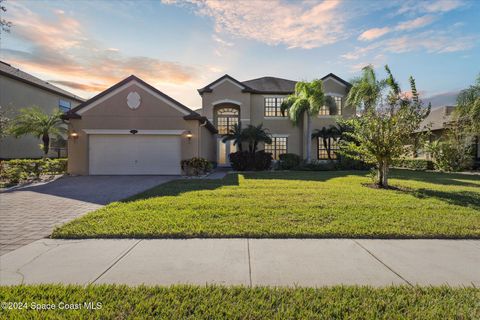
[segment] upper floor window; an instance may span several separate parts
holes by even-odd
[[[281,110],[281,106],[282,102],[287,98],[283,97],[266,97],[264,103],[264,116],[267,117],[284,117],[287,115],[282,115]]]
[[[216,113],[216,123],[219,135],[220,134],[226,134],[230,132],[234,125],[239,123],[239,112],[237,109],[229,107],[223,107],[225,108],[218,109]]]
[[[322,106],[319,111],[319,115],[321,116],[330,115],[341,115],[342,113],[342,97],[336,96],[332,96],[333,99],[335,103],[335,108],[331,108],[327,106]]]
[[[318,147],[318,159],[321,160],[333,159],[337,159],[337,155],[336,152],[339,150],[338,139],[333,138],[329,138],[324,142],[323,138],[318,137],[317,141]],[[325,144],[326,141],[326,146]]]
[[[265,152],[272,153],[272,156],[274,160],[278,160],[279,159],[279,155],[282,154],[287,153],[287,142],[288,138],[286,137],[272,137],[272,143],[270,144],[265,144]]]
[[[65,112],[63,113],[70,111],[71,107],[71,103],[69,101],[63,100],[60,99],[59,102],[59,107],[60,111]]]

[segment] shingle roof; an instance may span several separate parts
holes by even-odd
[[[245,81],[240,82],[234,78],[227,74],[198,90],[201,96],[205,92],[212,92],[211,86],[225,79],[228,79],[241,86],[244,87],[243,91],[252,93],[275,94],[292,94],[295,90],[295,86],[297,81],[275,77],[268,76]],[[328,74],[321,79],[324,80],[331,77],[350,88],[351,84],[332,73]]]
[[[441,107],[435,108],[430,111],[430,113],[422,122],[418,131],[416,132],[427,131],[428,129],[432,130],[440,130],[445,128],[448,123],[452,121],[452,114],[456,106],[443,106]]]
[[[65,90],[59,88],[51,84],[32,75],[13,67],[9,64],[0,60],[0,74],[11,78],[37,87],[60,95],[80,102],[86,101],[84,99],[69,92]]]
[[[255,92],[262,93],[268,93],[289,94],[294,92],[295,88],[296,81],[274,77],[266,76],[268,77],[263,77],[255,79],[244,81],[241,83],[250,88]]]

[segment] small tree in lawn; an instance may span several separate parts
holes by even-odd
[[[62,126],[63,122],[61,118],[63,113],[61,111],[57,111],[49,115],[45,113],[38,107],[32,107],[30,108],[25,108],[21,109],[19,114],[14,118],[8,131],[12,135],[18,138],[18,137],[26,135],[32,135],[42,140],[42,149],[44,153],[44,157],[46,157],[49,151],[50,145],[50,137],[55,135],[56,136],[60,135],[65,132],[65,128]]]
[[[288,115],[294,125],[299,125],[306,114],[306,134],[305,138],[306,144],[306,161],[308,164],[311,160],[312,131],[311,120],[312,116],[318,115],[320,108],[327,105],[329,108],[333,108],[335,104],[332,98],[324,95],[323,84],[321,80],[314,80],[311,82],[297,82],[295,88],[295,93],[287,97],[287,99],[282,103],[281,108],[282,115],[288,110]]]
[[[385,66],[387,78],[377,83],[384,83],[388,90],[385,94],[383,88],[378,94],[374,93],[375,99],[368,99],[368,105],[364,110],[363,114],[351,122],[352,131],[344,134],[349,138],[340,143],[340,153],[352,158],[376,165],[377,171],[377,185],[384,188],[388,187],[388,171],[393,159],[403,156],[405,152],[405,146],[410,144],[414,131],[419,128],[421,121],[427,117],[430,111],[430,106],[424,107],[419,98],[414,79],[410,76],[411,97],[401,91],[389,68]],[[346,101],[362,101],[362,99],[351,99],[350,94],[358,94],[354,83]],[[372,66],[364,67],[371,74],[375,75]]]

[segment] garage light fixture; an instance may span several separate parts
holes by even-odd
[[[74,139],[78,139],[79,136],[77,132],[73,131],[72,131],[69,136]]]
[[[188,138],[189,142],[193,136],[191,131],[187,131],[186,136]]]

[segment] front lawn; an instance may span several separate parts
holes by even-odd
[[[134,287],[107,285],[87,286],[37,285],[31,286],[0,287],[0,299],[2,303],[0,318],[11,319],[191,319],[426,319],[478,319],[480,315],[480,288],[420,287],[390,287],[382,288],[337,286],[328,288],[308,288],[228,287],[210,286]],[[11,308],[6,302],[22,302],[23,310]],[[42,306],[55,306],[55,310],[33,310]],[[88,303],[99,308],[95,310],[88,309]]]
[[[365,172],[346,171],[330,172],[268,172],[231,174],[222,180],[177,180],[159,186],[126,201],[114,203],[71,222],[55,230],[53,234],[54,238],[102,238],[107,237],[124,238],[128,237],[141,238],[229,237],[302,238],[345,237],[350,238],[480,238],[480,176],[418,172],[403,170],[392,171],[391,185],[396,186],[399,190],[374,189],[361,185],[371,183]]]

